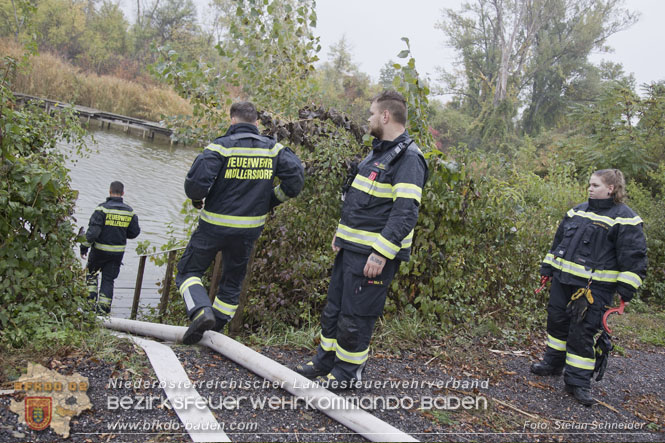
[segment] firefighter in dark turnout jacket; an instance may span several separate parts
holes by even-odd
[[[629,302],[645,277],[647,263],[645,238],[642,227],[642,219],[623,203],[625,196],[625,182],[621,171],[614,169],[596,171],[589,180],[589,200],[569,210],[558,228],[551,248],[540,267],[543,278],[552,277],[548,309],[546,350],[543,361],[531,365],[531,372],[540,375],[560,375],[565,367],[564,379],[566,392],[573,394],[580,403],[589,406],[595,403],[590,392],[590,381],[596,367],[596,352],[594,348],[594,336],[601,328],[602,315],[612,303],[613,296],[616,291],[625,302]]]
[[[220,331],[233,316],[238,306],[238,299],[252,248],[260,234],[270,210],[281,203],[298,195],[304,185],[304,171],[300,161],[293,151],[268,137],[260,135],[256,124],[257,113],[253,103],[239,102],[232,105],[230,111],[231,125],[226,134],[210,144],[197,156],[185,180],[185,192],[197,208],[202,208],[198,227],[193,234],[177,267],[176,283],[184,300],[191,323],[183,338],[185,344],[197,343],[207,329]],[[213,260],[218,251],[222,251],[223,267],[218,292],[212,305],[200,278]],[[274,175],[280,179],[280,184],[273,188]]]
[[[352,388],[355,381],[360,381],[369,353],[369,345],[374,325],[383,310],[388,289],[401,261],[408,261],[423,187],[427,177],[427,166],[422,153],[405,131],[407,111],[404,98],[396,91],[385,91],[373,100],[370,108],[369,133],[375,137],[372,151],[358,166],[357,174],[345,195],[341,218],[331,245],[337,253],[328,292],[327,303],[322,313],[320,343],[315,357],[310,362],[296,367],[296,371],[329,387],[339,389]]]
[[[124,186],[121,182],[115,181],[110,184],[109,196],[105,202],[99,204],[91,216],[85,242],[81,244],[81,256],[85,257],[91,247],[90,254],[87,265],[87,283],[90,299],[96,302],[98,312],[106,314],[110,313],[115,279],[118,275],[128,238],[133,239],[139,235],[140,231],[138,219],[132,208],[123,202]],[[102,277],[98,295],[98,276],[101,271]]]

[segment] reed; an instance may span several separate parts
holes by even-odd
[[[179,96],[167,86],[156,84],[144,84],[116,77],[84,72],[61,58],[49,52],[45,52],[29,58],[29,68],[19,72],[13,82],[13,90],[17,92],[93,108],[105,111],[152,121],[160,121],[164,116],[191,115],[192,108],[188,101]],[[17,58],[22,57],[23,49],[11,40],[0,39],[0,54]]]

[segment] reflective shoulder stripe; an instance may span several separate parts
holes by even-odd
[[[98,210],[106,214],[112,214],[129,216],[133,216],[135,212],[126,210],[112,209],[106,208],[102,206],[98,206],[95,210],[96,211]]]
[[[219,226],[238,228],[256,228],[264,225],[267,217],[267,215],[257,216],[238,216],[218,214],[207,211],[205,209],[201,211],[200,219],[206,222]]]
[[[276,198],[282,202],[284,202],[290,199],[284,192],[281,188],[281,185],[277,185],[273,190],[276,197]]]
[[[336,349],[336,357],[346,362],[359,365],[367,361],[369,352],[369,347],[363,351],[359,352],[350,352],[343,349],[337,342]]]
[[[268,149],[264,148],[238,147],[230,147],[228,148],[218,144],[212,143],[203,148],[206,150],[210,150],[216,152],[225,157],[232,156],[253,156],[272,157],[276,157],[284,147],[281,143],[276,143],[273,147]]]
[[[619,217],[617,218],[612,218],[607,216],[603,216],[590,212],[576,210],[570,209],[567,214],[570,217],[578,216],[580,217],[602,222],[610,226],[613,226],[618,224],[625,225],[632,225],[634,226],[644,222],[639,216],[628,218]]]
[[[95,242],[93,245],[94,248],[102,251],[109,252],[123,252],[125,251],[126,245],[111,245],[103,244]]]

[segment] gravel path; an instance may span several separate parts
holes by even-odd
[[[562,377],[538,377],[529,373],[528,366],[542,350],[537,343],[527,350],[489,352],[487,346],[449,349],[439,348],[435,358],[406,352],[399,356],[374,355],[367,368],[368,385],[340,394],[358,402],[372,414],[422,441],[581,441],[632,441],[665,442],[665,384],[663,375],[665,352],[662,348],[627,350],[624,356],[612,356],[604,381],[593,384],[593,395],[602,403],[589,408],[579,405],[571,396],[564,393]],[[259,377],[205,347],[172,346],[192,381],[200,384],[199,393],[210,400],[212,411],[233,441],[344,441],[355,442],[366,440],[301,401],[295,408],[289,392],[265,384]],[[109,409],[109,399],[118,396],[159,398],[163,395],[150,368],[138,369],[122,364],[114,366],[80,355],[73,355],[58,361],[50,361],[50,368],[64,374],[78,373],[90,379],[88,394],[95,408],[72,419],[70,442],[121,441],[189,441],[174,412],[155,401],[151,408],[139,410]],[[51,429],[36,432],[17,422],[16,415],[8,410],[9,400],[20,398],[16,394],[0,396],[0,442],[38,441],[62,441]],[[289,367],[310,357],[311,351],[264,348],[261,353]],[[109,423],[137,423],[143,428],[133,432],[109,429]],[[141,352],[128,343],[122,353]],[[120,380],[128,382],[129,386],[117,387]],[[111,380],[116,380],[116,386],[109,386]]]

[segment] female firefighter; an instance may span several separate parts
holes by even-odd
[[[548,307],[547,332],[547,343],[543,361],[532,364],[530,372],[543,376],[559,375],[564,371],[565,391],[573,395],[582,405],[589,406],[595,403],[590,391],[590,383],[596,364],[594,345],[594,336],[600,331],[602,314],[612,303],[615,291],[626,302],[630,301],[645,277],[647,263],[645,238],[642,227],[642,220],[633,210],[623,203],[626,197],[624,176],[618,169],[605,169],[594,172],[589,180],[589,200],[569,210],[558,228],[552,245],[541,265],[541,283],[551,279],[550,297]]]

